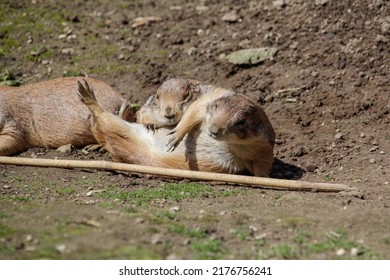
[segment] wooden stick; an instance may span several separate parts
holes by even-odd
[[[185,178],[195,180],[216,181],[243,184],[266,189],[280,189],[310,191],[332,192],[349,191],[356,191],[359,189],[342,184],[318,183],[314,183],[302,181],[289,180],[247,176],[227,174],[195,171],[163,168],[159,167],[146,166],[122,163],[103,161],[60,160],[49,159],[24,158],[0,156],[0,164],[11,165],[17,165],[43,167],[70,168],[85,168],[109,170],[131,172],[164,176]]]

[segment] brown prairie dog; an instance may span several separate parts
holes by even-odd
[[[141,124],[135,123],[128,123],[101,108],[94,98],[93,93],[86,87],[80,84],[79,89],[82,100],[92,112],[93,116],[92,130],[96,138],[110,153],[115,161],[168,168],[172,168],[236,174],[249,174],[257,176],[268,176],[273,162],[274,131],[265,114],[259,106],[248,98],[242,95],[233,93],[222,89],[217,89],[207,95],[209,101],[212,96],[217,100],[209,102],[203,111],[207,112],[207,117],[203,119],[203,125],[192,127],[171,153],[166,150],[166,145],[170,138],[167,133],[173,130],[162,128],[154,132],[150,131]],[[183,117],[182,121],[186,119],[186,114],[193,112],[193,103]]]
[[[212,86],[202,85],[199,81],[188,79],[170,79],[166,81],[158,88],[156,93],[150,97],[137,113],[137,122],[145,125],[148,127],[153,128],[168,127],[176,125],[180,120],[184,113],[191,104],[193,102],[203,94],[212,89]]]
[[[18,87],[0,86],[0,155],[11,155],[28,149],[32,147],[42,147],[55,148],[67,144],[71,144],[75,146],[82,146],[97,143],[90,130],[90,112],[80,101],[77,94],[77,78],[70,77],[66,78],[61,78],[35,83],[25,85]],[[88,83],[94,88],[97,98],[104,108],[113,113],[117,111],[125,101],[120,94],[108,85],[101,81],[90,78],[87,78]]]

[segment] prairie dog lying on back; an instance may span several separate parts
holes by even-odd
[[[211,90],[213,86],[202,85],[199,81],[188,79],[169,79],[162,84],[157,90],[155,94],[150,97],[137,113],[137,122],[143,124],[149,128],[153,128],[168,127],[176,125],[180,120],[184,113],[191,104],[193,102],[203,94]]]
[[[198,111],[204,114],[201,118],[203,125],[196,125],[185,131],[186,135],[182,137],[183,141],[175,142],[174,148],[171,153],[166,150],[166,145],[170,138],[167,133],[173,130],[162,128],[154,132],[150,131],[142,125],[137,123],[127,123],[103,109],[96,100],[91,89],[86,85],[79,84],[80,98],[93,114],[92,130],[95,137],[109,152],[114,160],[128,163],[162,167],[225,173],[244,174],[249,174],[257,176],[268,176],[273,162],[274,131],[263,110],[255,103],[247,97],[221,89],[217,89],[203,96],[211,102],[203,101],[197,105],[205,105],[202,110],[194,103],[189,107],[178,126],[180,128],[181,121],[188,122],[186,115]],[[175,130],[174,136],[179,132]]]
[[[77,94],[77,78],[68,77],[70,78],[59,78],[42,82],[29,84],[18,87],[0,86],[0,155],[11,155],[28,149],[32,147],[41,147],[56,148],[66,144],[71,144],[75,146],[83,146],[97,142],[90,131],[90,123],[89,119],[91,115],[89,111],[80,101]],[[85,79],[92,85],[95,90],[96,96],[99,101],[106,110],[115,113],[125,101],[120,94],[104,82],[90,78]]]

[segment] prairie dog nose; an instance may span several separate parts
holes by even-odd
[[[165,109],[164,117],[168,119],[170,119],[174,118],[175,114],[173,110],[171,110],[173,109],[169,107]]]
[[[220,129],[218,127],[214,126],[210,126],[209,129],[209,134],[212,138],[216,138],[218,137],[220,133]]]

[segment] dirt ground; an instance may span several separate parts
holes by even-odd
[[[177,77],[191,78],[232,89],[250,96],[263,105],[276,131],[275,162],[271,177],[309,181],[344,183],[358,188],[359,192],[345,193],[298,192],[267,190],[230,184],[181,181],[144,175],[115,172],[7,166],[0,165],[0,259],[318,259],[390,259],[390,251],[390,2],[385,0],[336,1],[332,0],[236,1],[132,1],[85,1],[3,0],[0,4],[0,70],[12,73],[14,79],[26,84],[62,76],[90,76],[106,81],[132,102],[141,104],[165,79]],[[240,67],[227,63],[224,56],[234,51],[254,47],[277,47],[275,58],[250,67]],[[76,149],[67,154],[35,147],[17,156],[22,157],[111,160],[107,154]],[[132,26],[136,17],[158,17],[157,21],[137,27]]]

